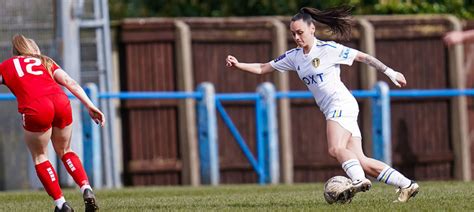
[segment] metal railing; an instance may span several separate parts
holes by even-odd
[[[199,132],[201,175],[202,183],[215,185],[219,184],[219,167],[217,133],[217,129],[215,113],[218,112],[223,121],[229,129],[235,140],[245,156],[258,176],[258,180],[260,184],[279,182],[279,158],[277,134],[276,129],[275,90],[272,84],[268,83],[264,83],[257,88],[257,93],[215,94],[213,85],[209,83],[203,83],[198,90],[203,91],[204,97],[198,101]],[[257,156],[255,157],[229,116],[221,102],[224,101],[255,101],[255,111]]]
[[[310,91],[275,92],[273,86],[269,83],[265,85],[267,90],[254,93],[216,93],[212,84],[208,83],[202,83],[195,92],[134,92],[104,93],[98,94],[99,98],[110,99],[116,98],[123,99],[184,99],[189,98],[197,100],[198,114],[198,127],[201,180],[205,184],[219,184],[219,173],[218,142],[216,112],[220,115],[254,170],[258,174],[259,183],[263,184],[270,183],[277,183],[279,178],[278,144],[276,128],[278,122],[276,118],[276,100],[283,98],[295,99],[308,98],[314,98]],[[392,163],[391,148],[390,109],[390,98],[422,98],[468,96],[474,96],[474,89],[459,90],[455,89],[413,90],[390,90],[385,82],[380,82],[371,90],[355,90],[351,91],[355,98],[371,98],[372,121],[373,157],[388,164]],[[222,105],[222,101],[255,101],[256,110],[255,115],[257,130],[257,158],[252,153]]]
[[[253,93],[216,93],[212,84],[208,83],[203,83],[198,86],[197,92],[136,92],[102,93],[98,94],[98,98],[109,99],[185,99],[189,98],[197,100],[198,129],[201,181],[205,184],[218,185],[220,176],[219,165],[217,119],[216,113],[218,113],[230,131],[239,147],[256,173],[260,184],[273,183],[279,183],[279,155],[276,110],[276,100],[283,98],[313,98],[312,94],[306,91],[276,92],[274,86],[269,83],[264,83],[257,88],[257,92]],[[391,158],[390,151],[390,136],[389,105],[387,101],[380,101],[380,99],[388,99],[387,92],[381,92],[379,87],[387,86],[383,83],[380,83],[372,90],[365,91],[361,90],[351,91],[356,98],[373,98],[373,111],[380,111],[373,114],[373,120],[379,120],[377,125],[373,125],[374,141],[374,153],[378,158],[387,162]],[[250,149],[222,104],[225,101],[255,101],[256,141],[256,156],[254,156]]]

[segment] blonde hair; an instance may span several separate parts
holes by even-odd
[[[38,46],[34,40],[27,38],[20,34],[16,34],[12,39],[12,51],[13,55],[18,56],[27,56],[34,57],[40,59],[43,65],[48,71],[51,76],[52,76],[52,67],[55,62],[50,58],[48,56],[42,55]]]
[[[32,39],[28,39],[28,41],[32,49],[33,50],[34,50],[36,54],[41,54],[41,52],[38,46],[34,40]]]

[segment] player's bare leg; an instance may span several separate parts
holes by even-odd
[[[45,132],[31,132],[27,130],[24,130],[25,142],[30,152],[35,165],[35,170],[47,193],[52,197],[54,201],[56,206],[54,211],[74,211],[66,202],[59,185],[59,178],[58,178],[54,168],[49,161],[47,157],[47,148],[50,138],[52,130],[50,129]]]
[[[328,147],[329,155],[338,160],[341,164],[349,160],[353,159],[357,159],[357,155],[347,149],[347,145],[349,140],[352,134],[341,126],[336,121],[328,120],[327,123],[327,131]]]
[[[51,129],[47,130],[49,131],[43,132],[32,132],[25,130],[24,131],[25,141],[33,160],[35,164],[38,164],[44,162],[48,160],[47,155],[47,148],[51,134]]]
[[[356,154],[364,170],[368,175],[373,177],[382,182],[398,187],[399,196],[398,198],[398,202],[405,202],[416,195],[419,191],[419,185],[402,175],[401,173],[382,162],[371,158],[366,157],[362,149],[362,144],[361,139],[356,137],[352,137],[346,147]]]
[[[357,157],[357,155],[347,148],[348,143],[352,135],[349,131],[344,128],[338,123],[335,121],[327,120],[327,132],[329,153],[332,157],[336,158],[342,165],[342,167],[346,173],[351,179],[353,183],[352,191],[356,193],[361,191],[365,191],[369,190],[371,186],[371,182],[366,177],[363,169]]]
[[[82,193],[85,206],[85,211],[88,212],[96,211],[99,209],[96,200],[96,198],[89,183],[88,179],[83,167],[82,163],[77,155],[72,151],[71,146],[72,124],[63,128],[53,127],[52,138],[54,148],[58,156],[63,162],[69,174],[72,176],[76,183],[80,188]]]
[[[55,127],[52,128],[52,133],[51,138],[54,149],[58,157],[61,158],[68,152],[72,152],[71,146],[72,128],[72,124],[62,129]]]
[[[362,166],[365,172],[366,173],[370,176],[371,176],[375,178],[381,173],[385,166],[387,166],[386,164],[380,161],[370,158],[366,157],[364,153],[363,154],[361,138],[355,137],[351,137],[349,143],[348,141],[347,147],[350,151],[354,153],[361,163]]]

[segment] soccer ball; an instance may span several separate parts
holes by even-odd
[[[324,197],[326,201],[330,204],[337,203],[350,203],[355,192],[353,191],[352,182],[349,178],[342,176],[335,176],[326,181],[326,182],[324,186]]]

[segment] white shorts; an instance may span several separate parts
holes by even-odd
[[[339,110],[336,110],[324,115],[326,116],[326,120],[330,120],[338,122],[343,128],[349,131],[352,135],[352,137],[357,137],[362,138],[360,129],[359,128],[357,120],[358,112],[359,111],[349,111],[351,112]]]

